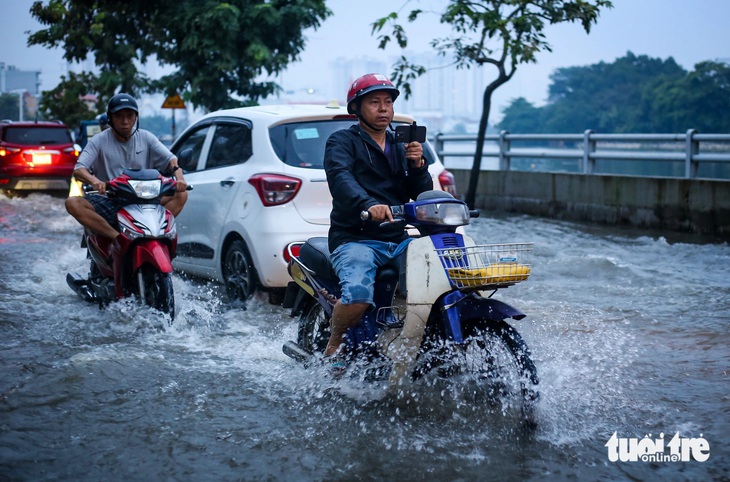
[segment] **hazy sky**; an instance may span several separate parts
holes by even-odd
[[[588,65],[603,61],[611,62],[631,51],[635,54],[665,59],[671,57],[687,70],[692,70],[696,63],[705,60],[730,59],[730,0],[613,0],[614,8],[604,11],[588,35],[579,24],[566,24],[548,27],[545,34],[554,51],[540,53],[537,64],[521,65],[511,81],[497,90],[494,97],[494,118],[514,98],[521,96],[538,105],[543,103],[547,95],[550,74],[557,68]],[[419,2],[400,0],[371,0],[364,2],[349,0],[330,0],[326,3],[335,14],[324,22],[320,29],[307,32],[307,45],[300,61],[292,65],[283,77],[286,89],[299,88],[321,75],[322,70],[339,57],[397,55],[399,50],[390,49],[385,53],[377,48],[377,39],[371,35],[371,22],[393,10],[400,10],[403,16],[416,4],[425,10],[440,11],[446,0],[423,0]],[[36,31],[42,27],[28,13],[33,0],[0,0],[0,18],[4,22],[0,34],[0,61],[23,70],[41,70],[42,91],[54,87],[66,70],[61,51],[27,46],[27,31]],[[448,31],[438,24],[437,15],[431,15],[433,22],[408,26],[409,48],[415,51],[429,51],[429,40]],[[343,97],[348,86],[339,86],[340,92],[325,92],[328,97]]]

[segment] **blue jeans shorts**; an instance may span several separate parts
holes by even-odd
[[[389,264],[400,270],[402,255],[411,240],[410,238],[399,244],[395,243],[370,240],[349,242],[338,246],[331,255],[331,259],[334,270],[339,278],[342,292],[340,300],[342,304],[366,303],[373,306],[374,285],[376,272],[379,267]]]

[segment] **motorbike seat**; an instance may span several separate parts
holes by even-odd
[[[300,260],[309,268],[323,278],[332,280],[339,283],[339,279],[333,269],[330,258],[330,254],[328,244],[328,238],[324,237],[313,237],[301,246],[299,254]],[[385,265],[377,270],[375,281],[384,281],[397,280],[399,276],[398,270],[393,266],[389,265]]]
[[[339,281],[337,276],[334,271],[331,264],[327,237],[314,237],[309,239],[301,246],[299,256],[301,261],[309,268],[323,278]]]

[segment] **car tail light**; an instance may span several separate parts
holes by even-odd
[[[68,147],[63,150],[64,153],[73,155],[73,156],[77,157],[80,155],[80,151],[73,147]]]
[[[281,175],[273,174],[257,174],[247,181],[254,186],[264,206],[274,206],[284,204],[292,200],[296,195],[303,182],[298,179]]]
[[[456,193],[454,176],[448,170],[444,170],[439,174],[438,179],[441,186],[444,191],[456,197]]]
[[[3,147],[5,148],[0,148],[0,157],[4,157],[10,155],[16,154],[20,152],[20,148],[7,147]]]

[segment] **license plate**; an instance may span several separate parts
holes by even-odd
[[[49,153],[33,153],[32,157],[32,161],[34,165],[48,165],[52,164],[52,155]]]

